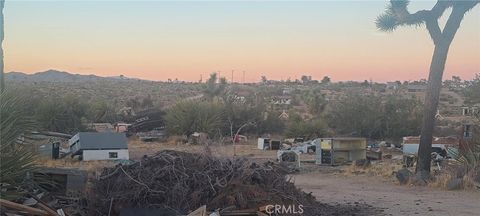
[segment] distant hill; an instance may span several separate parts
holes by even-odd
[[[34,73],[35,74],[28,74],[21,72],[10,72],[5,74],[6,81],[20,81],[43,82],[83,82],[105,80],[138,80],[138,79],[123,77],[125,76],[103,77],[95,75],[89,75],[73,74],[68,72],[55,70],[50,69],[46,71]]]

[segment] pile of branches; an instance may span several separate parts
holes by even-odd
[[[332,207],[316,202],[314,197],[297,189],[289,178],[286,170],[270,161],[264,164],[258,164],[242,158],[230,159],[213,157],[208,155],[188,153],[168,150],[160,152],[153,156],[145,157],[140,161],[130,165],[121,165],[104,169],[101,176],[94,182],[90,199],[90,215],[117,215],[121,209],[130,208],[162,208],[172,210],[179,214],[186,214],[205,204],[209,210],[227,208],[243,209],[256,208],[267,204],[304,205],[305,215],[325,215],[326,211],[337,211]]]

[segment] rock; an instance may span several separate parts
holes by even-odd
[[[457,190],[462,188],[463,186],[463,179],[459,178],[453,178],[455,179],[450,179],[447,183],[447,189],[450,190]]]
[[[401,184],[407,184],[409,182],[410,178],[412,175],[412,174],[408,169],[404,168],[400,170],[396,173],[396,177],[397,179],[400,183]]]

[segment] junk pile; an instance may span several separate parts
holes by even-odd
[[[319,139],[297,142],[290,142],[292,141],[287,139],[283,145],[282,144],[282,149],[285,150],[290,150],[295,152],[299,154],[303,154],[312,153],[316,152],[316,143],[319,142]]]
[[[82,198],[78,198],[82,195],[77,195],[59,196],[51,194],[43,195],[45,193],[40,193],[36,195],[25,194],[25,196],[18,198],[14,200],[0,199],[0,211],[1,215],[29,215],[52,216],[62,216],[71,215],[86,216],[86,201]]]
[[[242,158],[230,159],[218,158],[203,154],[195,154],[168,150],[160,152],[153,156],[145,157],[141,160],[131,165],[119,165],[115,167],[105,168],[93,184],[92,192],[89,198],[89,215],[118,215],[128,209],[165,209],[169,211],[173,211],[178,215],[184,215],[205,205],[207,210],[218,215],[249,215],[244,213],[250,211],[261,211],[262,207],[269,205],[303,205],[304,215],[327,215],[357,211],[347,207],[331,206],[317,202],[314,197],[301,191],[294,186],[287,174],[287,170],[280,165],[269,162],[258,164]]]

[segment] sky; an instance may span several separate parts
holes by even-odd
[[[233,72],[233,80],[241,83],[245,72],[245,82],[258,82],[261,76],[276,80],[299,79],[303,75],[308,75],[317,80],[329,75],[334,81],[355,80],[371,80],[380,82],[399,80],[415,80],[427,78],[434,45],[424,27],[402,27],[391,33],[377,31],[374,22],[376,17],[384,11],[387,1],[381,1],[165,1],[35,1],[5,0],[5,71],[16,71],[30,73],[54,69],[81,74],[95,74],[101,76],[123,76],[154,80],[176,79],[190,81],[204,80],[214,71],[230,80]],[[480,72],[480,5],[467,14],[451,46],[444,76],[448,80],[453,74],[465,79],[470,79]],[[411,11],[432,8],[434,1],[413,1],[409,7]]]

